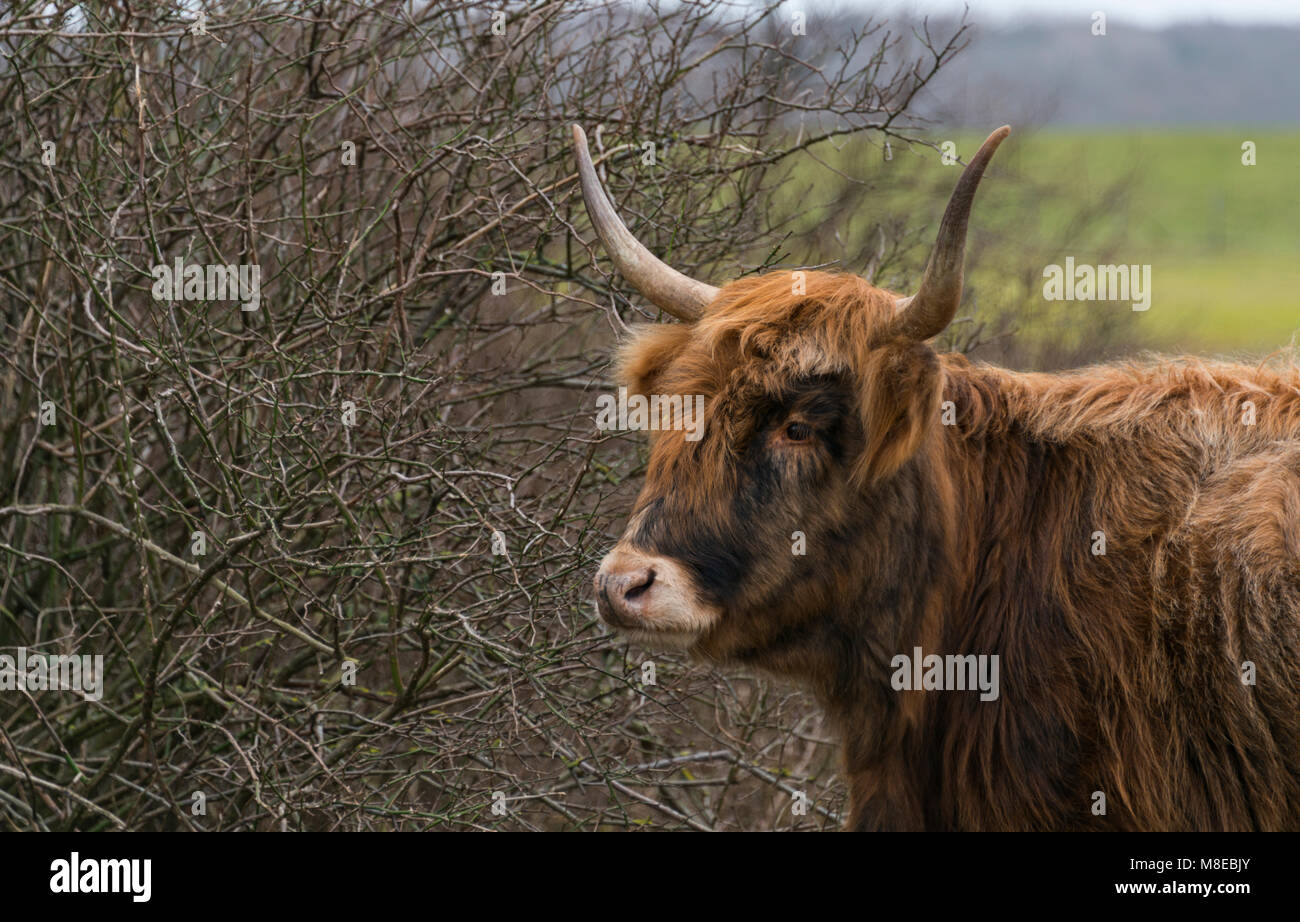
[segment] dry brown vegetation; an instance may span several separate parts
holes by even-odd
[[[913,140],[912,96],[968,39],[961,23],[928,32],[822,18],[797,35],[786,11],[712,2],[664,7],[564,2],[207,3],[204,30],[186,10],[162,4],[7,5],[0,14],[4,77],[0,82],[0,271],[4,321],[0,386],[0,649],[104,655],[106,683],[98,703],[71,692],[0,691],[0,822],[9,829],[827,828],[837,825],[843,799],[832,745],[810,700],[787,686],[655,656],[656,685],[642,683],[646,655],[608,637],[593,615],[588,582],[633,496],[645,461],[637,437],[597,433],[592,419],[613,344],[628,323],[653,318],[609,277],[576,192],[566,125],[585,124],[615,200],[638,236],[687,273],[720,281],[793,259],[772,191],[824,140]],[[153,297],[151,269],[176,261],[261,267],[261,305]],[[918,266],[925,248],[895,247],[885,224],[897,267]],[[791,815],[791,792],[804,790],[815,804],[807,816]]]

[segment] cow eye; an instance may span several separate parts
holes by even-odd
[[[813,432],[811,427],[805,423],[799,422],[793,422],[786,426],[784,434],[787,439],[792,442],[804,442],[808,440],[812,437]]]

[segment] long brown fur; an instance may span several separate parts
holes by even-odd
[[[800,294],[790,273],[773,273],[728,284],[699,323],[650,328],[626,349],[622,370],[634,390],[706,395],[707,437],[695,444],[674,432],[657,433],[630,537],[636,543],[688,561],[726,614],[693,648],[702,658],[751,664],[804,681],[816,692],[843,737],[853,829],[1043,830],[1300,829],[1300,375],[1294,367],[1267,368],[1184,359],[1105,365],[1063,374],[1018,374],[889,337],[895,297],[854,276],[808,272]],[[928,653],[999,655],[1002,694],[993,702],[969,692],[894,691],[890,658],[917,647]],[[781,443],[778,427],[803,407],[829,434],[813,449]],[[807,555],[791,554],[791,534],[807,535]],[[839,419],[814,415],[830,404],[845,408]],[[1246,663],[1254,664],[1255,685],[1242,683]],[[1105,554],[1094,554],[1096,532],[1104,534]]]

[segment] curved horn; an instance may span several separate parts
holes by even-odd
[[[628,281],[649,300],[664,311],[682,320],[693,321],[700,317],[704,309],[716,296],[719,289],[686,276],[659,260],[630,233],[616,212],[597,177],[589,152],[586,136],[581,127],[575,124],[572,128],[574,150],[577,161],[584,201],[593,226],[616,267]]]
[[[938,335],[954,317],[961,301],[965,240],[970,212],[976,190],[985,169],[999,145],[1010,133],[1010,126],[1002,126],[989,136],[966,167],[948,203],[918,291],[914,296],[897,299],[896,331],[906,337],[919,341]]]

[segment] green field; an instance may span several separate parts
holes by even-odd
[[[1300,132],[1230,130],[1206,131],[1043,133],[1026,140],[1019,153],[1020,167],[1045,179],[1054,175],[1052,163],[1071,161],[1087,165],[1079,186],[1081,195],[1129,174],[1132,183],[1110,230],[1127,240],[1118,253],[1123,261],[1152,264],[1153,301],[1150,310],[1137,316],[1139,327],[1165,348],[1261,351],[1287,345],[1300,324],[1300,170]],[[1256,165],[1243,165],[1242,143],[1255,142]]]
[[[1233,129],[1201,130],[1047,130],[1015,133],[1000,151],[976,205],[972,234],[993,238],[999,272],[1020,272],[1035,279],[1043,266],[1073,256],[1077,263],[1151,264],[1152,304],[1131,319],[1146,342],[1160,350],[1227,354],[1261,354],[1289,344],[1300,323],[1300,131]],[[825,161],[857,178],[868,174],[867,211],[919,210],[933,221],[958,168],[939,164],[939,155],[930,149],[895,150],[887,165],[877,149],[855,142],[824,156]],[[834,196],[844,182],[827,169],[799,173],[819,196]],[[983,136],[953,135],[960,156],[967,159]],[[1125,303],[1078,304],[1080,310],[1131,310]],[[1242,165],[1243,141],[1255,142],[1256,166]]]

